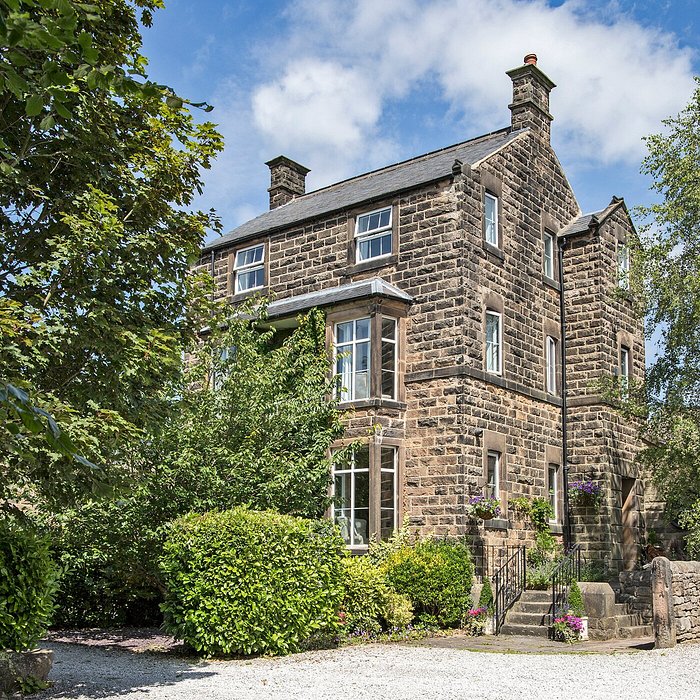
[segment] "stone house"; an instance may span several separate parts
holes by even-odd
[[[362,552],[371,537],[386,537],[406,514],[414,531],[450,535],[470,534],[485,544],[528,544],[533,534],[508,504],[517,496],[546,496],[554,506],[553,532],[562,534],[565,523],[563,488],[567,466],[570,480],[589,476],[602,485],[603,501],[599,510],[571,511],[572,538],[614,569],[634,566],[647,519],[657,508],[633,459],[639,447],[635,427],[625,422],[599,395],[596,379],[616,374],[621,382],[644,376],[644,330],[628,291],[629,239],[636,234],[624,201],[616,197],[599,211],[583,215],[550,142],[549,94],[555,86],[528,55],[523,65],[507,72],[513,83],[510,125],[502,129],[305,194],[306,168],[283,156],[271,160],[270,210],[205,246],[199,263],[215,277],[216,295],[236,303],[255,292],[271,296],[270,319],[281,328],[293,325],[296,315],[316,306],[326,311],[328,344],[335,349],[344,405],[351,410],[347,422],[347,439],[364,436],[366,446],[333,477],[336,501],[333,513],[349,546]],[[478,522],[466,514],[469,497],[485,492],[501,502],[501,517]]]

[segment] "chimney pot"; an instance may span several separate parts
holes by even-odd
[[[527,54],[524,58],[524,64],[529,65],[537,65],[537,55],[533,53],[529,53],[531,54]]]

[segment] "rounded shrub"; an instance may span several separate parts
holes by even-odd
[[[57,589],[58,571],[50,555],[48,542],[31,528],[8,518],[0,517],[0,650],[5,649],[20,651],[32,649],[45,633],[54,609],[54,597]]]
[[[434,540],[420,540],[413,545],[406,545],[389,554],[384,564],[387,582],[394,591],[406,595],[411,602],[418,619],[425,624],[436,624],[443,627],[458,626],[471,605],[471,592],[474,570],[471,554],[466,543],[460,541]]]
[[[385,617],[386,607],[386,602],[389,591],[383,572],[366,556],[347,556],[343,562],[344,575],[343,579],[344,591],[341,608],[344,632],[349,635],[361,633],[376,634],[382,630],[382,621]]]
[[[297,651],[306,640],[316,633],[336,632],[339,626],[338,612],[343,593],[343,572],[344,544],[335,526],[326,521],[314,521],[268,512],[259,512],[238,508],[228,511],[186,516],[173,522],[160,564],[167,592],[162,606],[165,629],[205,656],[260,653],[283,654]]]

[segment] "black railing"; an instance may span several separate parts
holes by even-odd
[[[582,548],[579,544],[575,544],[568,551],[553,571],[551,579],[552,595],[552,603],[549,615],[549,623],[550,635],[553,634],[552,627],[555,619],[567,613],[569,606],[569,589],[571,582],[580,580]]]
[[[521,546],[511,545],[497,545],[473,544],[472,549],[475,571],[476,576],[483,582],[488,578],[492,580],[495,574],[510,558],[513,554],[521,549]]]
[[[512,551],[507,559],[493,576],[494,596],[494,631],[498,635],[505,620],[506,613],[518,599],[526,587],[526,569],[527,563],[525,546],[509,547]]]

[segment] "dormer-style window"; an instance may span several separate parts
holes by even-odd
[[[555,280],[555,239],[554,234],[546,230],[543,235],[543,251],[544,273],[545,277],[551,280]]]
[[[356,246],[356,263],[392,255],[392,207],[387,207],[382,209],[359,215],[356,220],[355,234]]]
[[[495,247],[499,248],[498,221],[498,198],[486,190],[484,193],[484,238],[485,242]]]
[[[259,244],[236,252],[234,266],[234,293],[238,294],[243,292],[250,291],[262,288],[265,282],[264,258],[265,244]]]
[[[618,286],[622,289],[629,289],[630,257],[630,253],[629,248],[625,242],[618,241],[617,246],[617,266]]]

